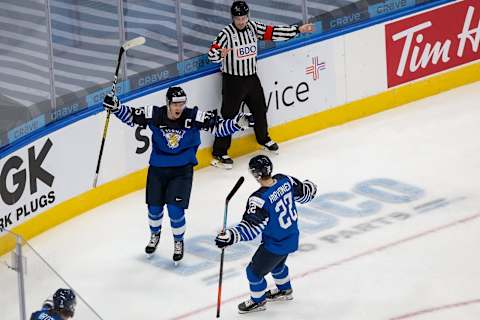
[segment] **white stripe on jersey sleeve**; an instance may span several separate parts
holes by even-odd
[[[215,127],[213,133],[216,137],[223,137],[231,135],[240,130],[242,129],[236,125],[234,120],[232,119],[220,119],[220,121]]]
[[[119,111],[118,111],[114,113],[116,117],[124,123],[130,126],[134,126],[133,119],[133,108],[130,107],[125,105],[121,105]]]
[[[238,225],[231,229],[235,229],[237,233],[240,237],[240,241],[250,241],[254,239],[260,234],[262,233],[268,223],[269,219],[267,216],[261,223],[256,226],[252,226],[251,224],[246,221],[242,220]]]

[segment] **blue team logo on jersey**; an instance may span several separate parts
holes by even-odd
[[[185,133],[185,131],[183,130],[169,129],[162,129],[161,131],[167,142],[168,147],[172,149],[178,148],[179,144]]]

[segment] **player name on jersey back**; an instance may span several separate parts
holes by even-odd
[[[44,312],[39,313],[41,314],[34,313],[32,316],[32,319],[37,320],[58,320],[58,318],[56,317],[51,316],[48,314]]]
[[[291,185],[287,182],[285,182],[269,195],[269,197],[270,203],[274,203],[276,201],[285,194],[291,190]]]

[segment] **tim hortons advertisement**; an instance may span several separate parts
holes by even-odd
[[[465,0],[448,5],[426,12],[390,23],[385,25],[388,88],[392,87],[433,74],[480,59],[479,47],[480,43],[480,0]]]

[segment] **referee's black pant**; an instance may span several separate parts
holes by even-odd
[[[222,75],[222,101],[221,114],[224,119],[233,119],[239,112],[243,100],[247,105],[254,118],[255,123],[254,130],[257,142],[262,145],[271,140],[268,133],[268,127],[266,114],[267,110],[263,88],[257,75],[245,76],[236,76],[224,73]],[[231,145],[231,135],[224,137],[216,137],[213,146],[213,156],[219,156],[226,155]]]

